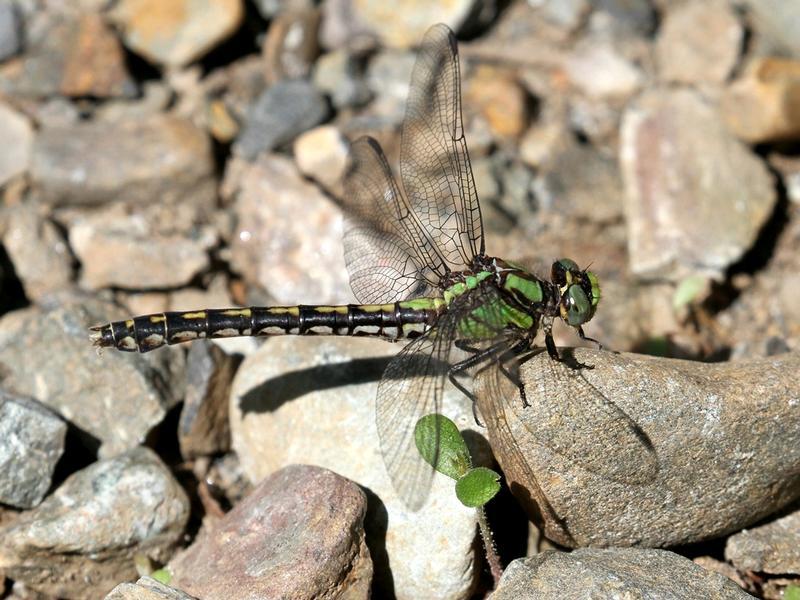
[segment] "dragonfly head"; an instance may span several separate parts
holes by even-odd
[[[594,315],[601,296],[599,282],[595,274],[587,270],[581,270],[575,262],[569,259],[563,258],[553,263],[551,271],[551,280],[557,287],[559,291],[559,309],[561,318],[569,325],[577,328],[590,320]]]

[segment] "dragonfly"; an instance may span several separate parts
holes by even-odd
[[[513,367],[516,356],[532,348],[535,336],[542,329],[547,351],[554,365],[542,395],[552,397],[565,390],[571,404],[604,404],[608,417],[601,429],[614,433],[636,431],[626,414],[615,408],[593,387],[559,367],[561,358],[552,335],[554,321],[561,320],[587,340],[583,327],[594,316],[602,294],[596,274],[563,257],[552,264],[549,280],[540,278],[517,264],[486,254],[481,211],[466,144],[462,117],[460,64],[455,36],[446,25],[434,25],[424,36],[413,71],[402,130],[399,161],[401,185],[395,177],[379,144],[372,137],[362,137],[352,143],[344,176],[343,210],[345,217],[343,243],[351,287],[359,304],[277,306],[198,310],[144,315],[91,328],[94,345],[144,353],[162,346],[206,338],[241,336],[304,335],[370,336],[407,343],[388,364],[377,388],[376,421],[382,456],[395,489],[407,508],[418,510],[429,495],[434,469],[420,458],[414,440],[413,428],[421,416],[439,413],[447,380],[470,395],[460,376],[488,366],[514,381],[525,406],[531,401]],[[581,461],[573,440],[549,442],[558,452]],[[491,404],[502,414],[502,403]]]

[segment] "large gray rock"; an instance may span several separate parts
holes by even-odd
[[[158,203],[173,205],[185,202],[200,205],[213,202],[215,195],[214,169],[210,141],[205,133],[188,121],[166,115],[154,115],[144,118],[113,122],[87,122],[41,129],[36,136],[31,164],[31,177],[48,201],[61,204],[95,205],[112,201],[124,201],[143,204]]]
[[[492,595],[492,600],[560,600],[564,598],[642,598],[666,600],[739,600],[753,597],[723,576],[708,571],[671,551],[626,548],[602,549],[586,548],[569,553],[550,551],[528,558],[515,560],[507,568],[496,591]]]
[[[374,339],[298,338],[272,338],[256,353],[246,358],[235,378],[231,396],[232,444],[248,477],[254,482],[291,463],[321,465],[349,478],[370,491],[370,509],[366,521],[367,538],[375,563],[376,595],[387,594],[392,588],[398,598],[442,597],[455,599],[468,597],[474,580],[476,513],[460,504],[454,494],[454,481],[437,473],[426,503],[416,513],[407,509],[393,488],[382,459],[375,419],[376,386],[389,360],[398,350],[398,346]],[[470,401],[454,390],[446,395],[441,412],[454,420],[461,430],[474,427]],[[396,426],[413,436],[411,423],[397,421]]]
[[[30,165],[34,134],[32,125],[26,117],[4,103],[0,103],[0,129],[3,133],[4,143],[0,150],[0,185],[4,185],[14,177],[25,173]],[[0,11],[4,10],[0,5]]]
[[[750,248],[773,209],[776,198],[773,180],[762,161],[729,132],[717,112],[696,93],[689,90],[653,89],[642,95],[626,111],[621,130],[620,155],[625,192],[625,206],[629,235],[630,267],[635,274],[644,277],[664,277],[675,280],[697,273],[719,277],[727,266],[737,260]]]
[[[670,546],[714,538],[749,525],[786,506],[800,495],[800,413],[797,409],[800,383],[793,375],[800,367],[800,353],[790,353],[765,359],[712,364],[576,349],[573,357],[594,368],[575,370],[542,352],[523,363],[520,372],[530,406],[524,409],[514,383],[501,374],[491,378],[492,370],[477,380],[479,405],[495,452],[511,489],[533,518],[543,522],[546,536],[566,546]]]
[[[116,583],[136,576],[134,556],[143,554],[158,562],[165,562],[182,536],[189,514],[189,499],[166,467],[151,450],[141,447],[111,459],[98,462],[71,476],[37,508],[21,514],[11,523],[0,530],[0,567],[10,578],[23,582],[31,588],[51,595],[75,598],[94,596],[108,592]]]
[[[50,488],[53,471],[64,450],[64,439],[67,428],[66,423],[55,414],[34,401],[27,398],[11,395],[0,389],[0,502],[20,508],[30,508],[38,504]]]
[[[5,375],[3,383],[6,389],[35,398],[102,443],[100,451],[103,456],[111,456],[140,444],[178,400],[176,381],[182,380],[181,371],[185,362],[180,351],[166,351],[144,355],[108,351],[100,355],[90,342],[88,327],[128,316],[112,305],[81,296],[52,298],[46,306],[20,310],[7,314],[0,321],[0,369]]]
[[[123,583],[118,585],[105,596],[104,600],[196,600],[195,598],[181,591],[163,584],[149,577],[142,577],[135,583]]]
[[[169,568],[173,575],[172,584],[200,598],[227,598],[233,600],[299,598],[369,598],[373,564],[364,537],[364,518],[367,508],[367,499],[363,491],[354,483],[327,470],[309,466],[294,465],[281,470],[263,481],[240,503],[200,536],[189,548],[170,563]]]

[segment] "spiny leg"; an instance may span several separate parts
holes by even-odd
[[[573,356],[561,356],[556,347],[552,334],[552,319],[545,319],[543,322],[543,329],[545,336],[545,343],[548,354],[550,358],[568,366],[573,369],[577,370],[585,368],[593,370],[594,366],[583,363],[579,361]],[[580,338],[600,344],[595,340],[584,336],[581,327],[578,328]]]
[[[494,357],[500,352],[507,348],[507,340],[502,340],[493,344],[489,347],[482,350],[469,345],[466,340],[458,340],[454,343],[458,348],[464,351],[473,353],[471,356],[451,366],[448,372],[448,377],[451,383],[468,398],[472,401],[473,416],[476,423],[479,427],[484,427],[478,416],[476,408],[477,404],[474,394],[458,381],[456,377],[459,374],[473,367]]]

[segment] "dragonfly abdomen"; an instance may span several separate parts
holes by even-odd
[[[391,340],[416,337],[429,329],[444,306],[438,299],[415,299],[413,303],[405,302],[377,305],[310,305],[217,309],[151,314],[92,328],[94,345],[101,347],[114,347],[123,351],[146,352],[168,344],[175,344],[205,338],[219,338],[244,336],[295,335],[338,335],[382,337]]]

